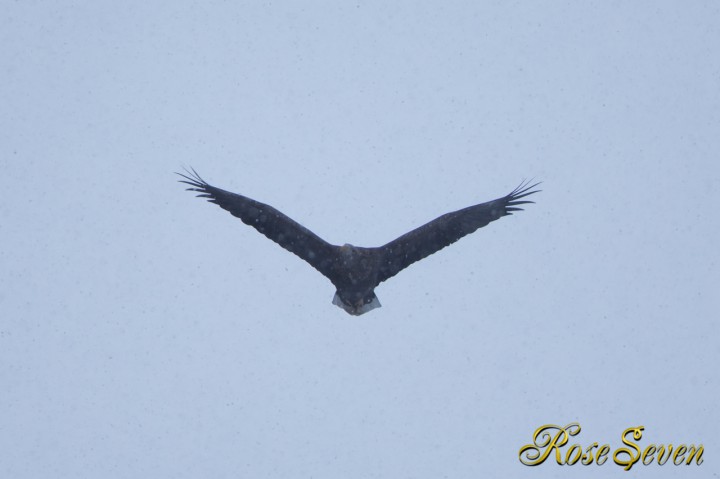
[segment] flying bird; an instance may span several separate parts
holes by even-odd
[[[207,198],[209,202],[215,203],[281,246],[304,260],[329,279],[336,288],[333,303],[352,315],[361,315],[381,306],[374,290],[378,285],[412,264],[436,252],[495,220],[521,210],[520,205],[535,202],[521,199],[540,191],[535,189],[540,183],[524,182],[504,197],[445,214],[419,227],[380,247],[360,247],[349,244],[339,246],[330,244],[303,226],[271,206],[241,195],[223,190],[207,183],[192,169],[185,174],[177,172],[183,179],[178,181],[191,186],[186,190],[198,192],[198,197]]]

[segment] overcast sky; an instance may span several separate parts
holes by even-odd
[[[720,4],[712,1],[560,2],[195,2],[176,2],[6,1],[0,15],[0,154],[4,198],[0,206],[0,476],[11,478],[386,478],[719,477],[720,287]],[[384,307],[357,318],[330,304],[335,289],[327,279],[226,212],[185,192],[173,172],[192,165],[209,183],[271,204],[332,243],[378,246],[448,211],[504,196],[527,177],[544,181],[535,203],[405,270],[375,291]],[[625,428],[645,426],[641,444],[704,444],[706,461],[700,466],[635,465],[629,474],[610,461],[601,466],[521,465],[517,454],[540,425],[573,423],[583,428],[572,442],[620,447]]]

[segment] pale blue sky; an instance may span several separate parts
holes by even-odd
[[[713,477],[718,474],[720,330],[718,326],[720,166],[720,6],[715,2],[179,2],[6,2],[0,17],[0,160],[5,198],[0,207],[0,476],[18,478],[79,477],[478,478],[629,477],[619,466],[522,466],[517,453],[541,424],[580,422],[579,444],[606,443],[618,448],[624,428],[645,425],[643,443],[704,443],[706,460],[700,467],[635,466],[632,477]],[[404,271],[376,290],[384,307],[356,319],[330,304],[334,287],[315,270],[218,208],[195,198],[174,181],[182,165],[192,165],[211,184],[270,203],[334,244],[380,245],[445,212],[502,196],[529,176],[544,181],[537,204],[489,226]]]

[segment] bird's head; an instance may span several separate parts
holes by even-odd
[[[332,303],[340,307],[349,314],[358,316],[377,308],[381,307],[381,305],[373,290],[365,292],[351,291],[337,291],[333,299]]]

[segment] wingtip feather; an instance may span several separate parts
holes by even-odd
[[[513,203],[516,204],[520,204],[515,201],[525,197],[542,191],[543,190],[534,189],[543,182],[537,182],[533,183],[534,179],[524,180],[506,197]]]
[[[201,188],[203,192],[209,185],[191,166],[188,170],[188,167],[183,166],[185,173],[177,172],[174,173],[178,175],[184,179],[178,180],[179,182],[187,184],[195,188]],[[187,190],[192,191],[202,191],[191,188],[187,188]]]

